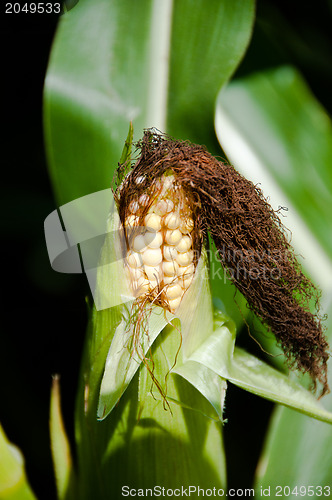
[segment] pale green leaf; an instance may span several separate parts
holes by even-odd
[[[234,347],[234,334],[231,333],[225,323],[224,325],[216,329],[204,343],[193,353],[189,359],[198,363],[201,363],[225,379],[240,387],[253,393],[297,410],[308,415],[328,423],[332,423],[332,414],[322,408],[312,394],[297,383],[286,376],[255,357],[238,348]]]
[[[196,269],[194,279],[188,290],[185,294],[175,315],[181,320],[181,332],[183,343],[182,355],[185,360],[191,355],[210,333],[213,329],[213,310],[209,278],[206,249],[202,247],[202,252]]]
[[[259,182],[266,196],[270,196],[274,209],[281,205],[289,207],[283,222],[292,232],[292,240],[304,268],[323,291],[322,304],[322,314],[327,311],[331,298],[331,205],[332,179],[331,175],[332,149],[332,127],[330,119],[299,73],[293,67],[282,67],[261,73],[254,74],[233,83],[219,96],[216,123],[218,137],[229,158],[240,171],[254,182]],[[278,485],[294,488],[299,485],[328,486],[332,476],[331,433],[329,426],[293,412],[286,408],[277,408],[270,424],[263,453],[257,469],[256,492],[260,492],[260,486],[273,489]],[[323,398],[322,404],[328,411],[332,411],[332,394]],[[331,346],[331,322],[328,331]],[[331,359],[328,367],[331,374]],[[265,343],[265,336],[260,340]]]
[[[223,416],[224,402],[226,393],[227,385],[226,381],[209,368],[202,364],[189,360],[182,365],[174,369],[173,372],[179,374],[195,387],[209,402],[216,412],[220,420],[223,421]]]
[[[26,477],[24,466],[24,459],[19,449],[9,442],[1,426],[0,427],[0,500],[35,500],[36,498],[31,489]]]
[[[74,480],[75,482],[73,463],[69,441],[65,429],[61,409],[59,377],[54,377],[52,386],[50,412],[50,426],[51,448],[56,480],[57,492],[59,500],[72,500],[76,499],[74,487],[75,488]]]
[[[237,80],[221,91],[218,98],[216,114],[216,131],[220,142],[229,159],[240,172],[262,188],[264,195],[268,197],[274,209],[282,206],[288,209],[281,220],[292,233],[292,243],[305,269],[322,289],[328,293],[332,291],[330,277],[332,273],[332,228],[330,214],[332,210],[332,179],[330,166],[332,155],[332,127],[331,120],[313,96],[299,73],[293,67],[281,67],[267,72],[254,74],[242,80]]]
[[[228,0],[197,0],[194,6],[190,0],[162,1],[142,0],[138,2],[124,1],[81,0],[74,8],[62,16],[53,45],[45,86],[45,134],[51,175],[58,202],[64,203],[86,194],[108,188],[119,160],[129,121],[133,122],[136,139],[140,138],[145,127],[156,127],[177,137],[199,142],[214,147],[213,120],[215,99],[220,88],[231,76],[243,55],[249,41],[254,17],[254,0],[239,0],[235,3]]]
[[[138,331],[135,331],[136,320],[131,319],[137,317],[141,312],[130,302],[123,310],[123,317],[121,322],[117,328],[113,337],[106,361],[104,373],[101,385],[98,409],[98,419],[104,419],[110,413],[128,386],[140,365],[147,352],[159,334],[163,329],[169,323],[173,316],[157,306],[152,306],[150,312],[148,306],[143,313],[148,315],[146,322],[144,320],[144,329],[139,328]]]
[[[332,436],[331,429],[322,422],[314,421],[305,416],[296,414],[285,408],[278,408],[273,414],[268,431],[262,454],[259,461],[256,473],[256,482],[257,488],[270,486],[273,488],[278,485],[294,488],[298,485],[311,485],[319,491],[320,487],[331,486],[332,468]],[[332,412],[332,392],[323,398],[322,403],[327,410]],[[328,327],[330,346],[332,339],[332,307],[328,309],[329,316]],[[328,367],[331,374],[332,364],[332,358],[329,359]],[[326,497],[331,497],[325,488]],[[280,456],[284,458],[280,464]]]

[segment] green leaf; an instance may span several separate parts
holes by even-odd
[[[256,473],[256,485],[257,491],[262,487],[288,486],[292,488],[299,485],[312,485],[316,490],[318,495],[321,486],[323,490],[323,496],[331,497],[326,488],[331,487],[332,467],[332,438],[331,429],[322,423],[294,413],[285,408],[278,408],[274,413],[270,423],[262,454],[259,461]],[[323,398],[324,407],[332,413],[332,393]],[[331,346],[332,334],[332,323],[330,319],[329,324],[329,340]],[[332,358],[330,358],[329,365],[330,374],[332,367]],[[332,318],[332,310],[330,306],[329,318]],[[283,456],[281,464],[280,457]]]
[[[330,167],[332,159],[331,139],[332,135],[331,121],[311,92],[299,73],[292,67],[282,67],[239,80],[229,85],[228,89],[220,93],[216,118],[216,127],[219,139],[230,159],[241,172],[255,182],[260,182],[266,196],[270,196],[275,209],[279,205],[288,206],[287,218],[282,221],[292,230],[292,241],[299,255],[304,255],[303,266],[323,291],[322,302],[322,312],[332,312],[328,310],[331,299],[331,202],[332,180]],[[277,486],[295,487],[302,485],[312,485],[319,488],[329,484],[332,476],[331,429],[323,423],[293,412],[286,408],[278,407],[275,411],[269,427],[263,453],[258,464],[256,480],[256,493],[260,492],[260,487],[273,489]],[[332,411],[332,394],[323,398],[322,403],[327,411]],[[327,325],[330,344],[332,340],[331,322]],[[331,359],[328,367],[331,374]]]
[[[240,0],[236,2],[231,2],[227,0],[197,0],[194,6],[190,0],[181,0],[173,3],[173,20],[170,53],[170,73],[168,93],[168,105],[167,132],[177,138],[187,139],[200,144],[205,144],[211,152],[220,153],[215,147],[213,125],[213,119],[217,94],[221,86],[228,81],[242,58],[248,44],[253,26],[255,2],[251,0]]]
[[[206,341],[189,357],[189,361],[199,362],[223,378],[248,391],[294,409],[325,422],[332,423],[332,414],[320,406],[312,394],[280,372],[271,367],[257,358],[234,346],[235,338],[235,332],[231,322],[224,315],[224,322],[221,314],[220,318],[222,325],[215,329]]]
[[[108,188],[120,157],[129,121],[133,122],[136,139],[141,137],[144,128],[153,126],[183,138],[214,146],[213,122],[214,104],[220,86],[228,80],[241,59],[249,41],[254,17],[254,0],[240,0],[235,3],[227,0],[196,1],[194,7],[189,0],[159,2],[148,0],[137,2],[125,1],[82,0],[61,18],[53,46],[45,84],[44,120],[46,141],[50,170],[55,193],[60,204],[93,192]]]
[[[51,55],[45,86],[44,116],[45,120],[45,135],[51,176],[57,200],[60,204],[109,187],[119,160],[129,120],[133,122],[136,140],[141,137],[144,128],[154,126],[176,136],[205,144],[212,150],[215,146],[213,127],[214,104],[219,88],[231,75],[240,61],[249,40],[254,16],[254,0],[239,0],[236,4],[227,0],[197,1],[194,6],[187,0],[161,2],[148,0],[138,2],[108,0],[82,0],[61,18]],[[176,359],[180,341],[179,328],[166,327],[151,346],[155,366],[155,375],[163,386],[167,383],[168,401],[179,401],[182,405],[170,403],[173,413],[164,410],[163,402],[149,395],[143,397],[142,391],[151,385],[149,379],[136,373],[119,401],[107,418],[100,422],[96,421],[99,391],[106,358],[116,331],[122,319],[122,305],[115,300],[112,307],[93,309],[86,341],[78,394],[75,426],[77,443],[79,499],[121,497],[121,485],[148,486],[159,484],[172,487],[192,484],[193,476],[200,486],[225,485],[225,465],[220,424],[204,417],[213,411],[211,404],[188,382],[176,374],[167,375]],[[121,269],[117,262],[107,261],[107,251],[102,255],[105,278],[97,289],[102,300],[108,296],[121,298],[127,295],[125,290],[114,290],[114,283],[121,285]],[[205,327],[201,320],[203,334],[209,332],[210,316]],[[200,413],[189,408],[198,408]]]
[[[26,477],[24,466],[24,459],[19,449],[9,442],[1,426],[0,427],[0,500],[35,500],[36,498],[31,489]]]
[[[220,420],[223,421],[223,413],[227,384],[225,380],[218,375],[212,370],[202,364],[190,360],[180,366],[175,368],[172,372],[179,374],[197,389],[210,403],[216,412]]]
[[[172,315],[166,314],[162,308],[155,306],[148,312],[149,316],[145,325],[146,331],[139,330],[138,332],[134,332],[135,324],[131,318],[136,316],[140,313],[131,302],[126,309],[124,308],[122,321],[118,326],[113,337],[106,361],[104,373],[101,385],[97,417],[103,420],[111,412],[128,386],[139,367],[146,354],[159,334],[172,318]],[[133,338],[136,334],[139,338]],[[145,335],[147,330],[148,336]]]
[[[183,359],[187,359],[208,336],[213,329],[213,308],[209,278],[207,254],[205,248],[202,248],[202,252],[196,268],[194,279],[190,287],[184,296],[176,313],[181,322],[181,333],[183,341],[183,346],[182,353]]]
[[[319,285],[327,292],[332,290],[330,276],[332,272],[332,227],[330,214],[332,210],[332,178],[330,166],[332,155],[332,127],[330,119],[313,96],[298,72],[290,67],[283,67],[267,72],[254,74],[242,80],[235,81],[219,93],[216,115],[216,129],[219,140],[228,157],[240,172],[255,183],[259,183],[265,196],[269,198],[273,207],[283,206],[288,208],[283,221],[292,232],[292,243],[299,255],[305,258],[301,260],[306,270]]]
[[[76,432],[78,448],[79,473],[78,478],[79,497],[88,499],[93,494],[101,498],[107,497],[116,487],[119,492],[122,485],[128,484],[128,471],[130,471],[130,485],[151,487],[155,484],[168,484],[171,488],[184,484],[190,485],[192,476],[198,477],[201,484],[225,484],[225,468],[220,425],[216,411],[222,411],[210,396],[216,397],[213,388],[202,390],[202,381],[197,380],[198,391],[182,378],[170,371],[182,354],[179,350],[182,343],[180,321],[159,307],[132,310],[133,299],[126,285],[127,281],[121,256],[121,233],[115,229],[119,226],[119,216],[113,203],[107,225],[108,233],[105,239],[97,272],[96,304],[100,305],[100,310],[93,309],[82,369],[76,415]],[[212,328],[213,322],[211,297],[207,277],[207,258],[203,251],[197,270],[189,300],[196,300],[192,308],[188,327],[183,329],[183,343],[189,352],[205,334],[204,328]],[[172,464],[175,460],[182,464],[174,478],[165,463]],[[202,459],[194,463],[187,459],[201,449]],[[147,363],[140,363],[148,351],[146,360],[150,368],[150,374],[146,370]],[[163,460],[159,461],[152,450],[156,450]],[[219,406],[222,406],[219,383]],[[101,421],[96,421],[97,411]],[[189,338],[189,334],[193,334],[193,342]],[[187,316],[179,314],[179,319]],[[216,410],[210,405],[214,402]]]
[[[54,377],[53,380],[51,395],[50,416],[50,430],[52,455],[56,479],[57,493],[59,500],[71,500],[76,498],[75,491],[75,477],[69,441],[65,429],[61,410],[59,377]]]

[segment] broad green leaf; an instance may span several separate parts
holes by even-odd
[[[1,426],[0,427],[0,500],[35,500],[36,498],[31,489],[26,477],[24,466],[24,459],[19,449],[9,442]]]
[[[330,164],[332,160],[331,137],[331,121],[295,69],[288,67],[284,67],[256,74],[230,85],[226,91],[220,93],[216,118],[216,126],[219,139],[229,157],[240,171],[255,182],[260,182],[266,196],[270,196],[275,209],[281,204],[289,208],[284,223],[292,230],[292,241],[299,255],[304,255],[303,266],[323,291],[322,304],[322,314],[328,310],[331,294],[331,193],[332,189]],[[324,424],[293,412],[286,408],[277,408],[271,421],[263,454],[257,467],[256,492],[260,486],[274,488],[278,485],[293,488],[300,485],[329,486],[332,475],[331,438],[330,428]],[[322,403],[327,410],[332,411],[332,399],[331,394],[323,398]],[[328,331],[331,346],[331,322]],[[329,362],[329,374],[332,367]]]
[[[167,131],[176,138],[187,139],[200,144],[205,144],[211,152],[220,153],[216,149],[214,141],[213,120],[216,97],[220,87],[228,81],[242,57],[250,39],[253,23],[255,2],[251,0],[239,0],[235,2],[227,0],[200,0],[193,3],[189,0],[173,1],[173,11],[169,74]]]
[[[284,224],[292,231],[292,242],[306,270],[323,290],[327,292],[332,291],[330,276],[332,272],[332,228],[330,214],[332,210],[332,178],[330,166],[332,155],[332,127],[330,119],[312,95],[299,73],[291,67],[283,67],[267,72],[254,74],[242,80],[235,81],[219,93],[216,115],[216,129],[219,140],[229,158],[238,170],[255,183],[259,183],[265,196],[269,198],[273,207],[283,206],[288,208],[283,219]]]
[[[181,356],[185,359],[191,355],[210,333],[213,329],[213,310],[208,270],[208,264],[206,251],[203,247],[200,258],[198,262],[193,281],[189,289],[185,294],[175,315],[181,320],[181,332],[183,343]]]
[[[56,479],[57,492],[59,500],[73,500],[76,498],[75,489],[75,482],[74,471],[70,447],[69,441],[65,429],[61,410],[60,395],[60,389],[59,378],[55,377],[53,380],[51,396],[50,415],[50,431],[52,455]]]
[[[173,487],[185,484],[189,485],[193,475],[200,478],[200,484],[208,484],[210,480],[219,485],[225,485],[225,470],[220,423],[216,422],[222,411],[222,383],[217,384],[219,396],[213,387],[203,389],[202,377],[189,380],[196,383],[198,391],[182,378],[169,372],[178,359],[182,360],[180,320],[187,316],[179,311],[179,319],[170,321],[174,316],[158,307],[145,308],[146,319],[143,330],[137,329],[137,314],[131,308],[133,300],[127,287],[121,251],[121,233],[115,229],[120,225],[117,211],[113,203],[107,224],[108,233],[102,249],[100,263],[97,270],[97,286],[96,295],[104,299],[96,302],[101,306],[107,303],[108,308],[93,311],[89,327],[76,411],[76,429],[79,465],[78,485],[80,498],[90,498],[93,493],[100,499],[117,491],[130,480],[130,485],[151,487],[155,484],[168,484]],[[207,258],[203,251],[198,267],[190,300],[194,301],[187,328],[183,328],[183,345],[187,345],[187,352],[203,340],[208,328],[212,329],[213,323],[211,298],[207,278]],[[171,477],[165,461],[171,464],[176,458],[181,464],[178,475]],[[145,365],[141,366],[141,359],[148,350],[149,364],[153,363],[153,378],[146,372]],[[202,458],[194,463],[187,458],[201,449]],[[164,458],[159,462],[151,449]],[[166,440],[161,438],[160,431],[168,436]],[[157,387],[162,387],[163,396],[158,392]],[[102,421],[96,421],[97,411]],[[189,337],[192,333],[193,342]]]
[[[213,371],[204,365],[196,362],[188,360],[187,362],[180,366],[175,368],[172,372],[179,374],[191,384],[207,399],[215,410],[220,420],[223,421],[223,415],[224,403],[227,386],[226,381]]]
[[[144,127],[156,127],[184,139],[188,139],[214,147],[213,121],[214,105],[218,90],[231,76],[243,55],[250,37],[254,15],[254,0],[240,0],[233,2],[226,0],[197,0],[194,5],[189,0],[163,1],[143,0],[139,2],[108,0],[82,0],[61,18],[53,46],[45,86],[45,102],[44,106],[45,134],[50,170],[55,193],[59,203],[64,203],[86,194],[108,188],[119,160],[129,121],[133,122],[136,139],[141,138]]]
[[[220,423],[205,417],[211,414],[212,406],[191,384],[174,374],[169,373],[176,360],[181,342],[179,327],[173,328],[168,325],[157,337],[148,353],[154,364],[154,376],[165,390],[169,407],[161,397],[149,374],[144,374],[144,364],[139,371],[144,380],[140,379],[137,372],[115,407],[104,420],[96,422],[96,405],[93,401],[93,388],[86,401],[83,387],[78,401],[77,414],[77,430],[78,440],[80,498],[107,498],[111,495],[120,496],[122,486],[128,484],[132,487],[152,487],[157,484],[173,488],[191,485],[193,476],[201,486],[213,483],[221,487],[225,487],[225,468]],[[98,316],[104,315],[106,311],[96,312],[92,334],[101,327],[106,331],[113,322],[97,323]],[[92,379],[93,365],[84,370],[85,385]],[[122,353],[126,352],[122,341],[120,348]],[[200,457],[194,461],[191,457]],[[178,464],[174,471],[174,463]]]
[[[177,137],[204,143],[212,150],[215,146],[212,126],[215,100],[219,88],[229,78],[241,59],[249,39],[254,15],[253,0],[239,0],[236,4],[227,0],[197,1],[194,6],[187,0],[161,2],[146,0],[137,3],[129,1],[80,0],[61,20],[54,43],[45,88],[45,134],[52,181],[58,202],[62,203],[110,187],[120,156],[129,120],[133,122],[136,140],[142,136],[143,128],[154,126]],[[152,486],[159,484],[172,487],[191,484],[193,476],[201,486],[225,485],[225,468],[220,425],[189,408],[199,408],[202,413],[209,414],[212,405],[179,375],[166,376],[176,359],[181,339],[177,328],[164,330],[152,345],[156,376],[161,384],[166,384],[169,400],[180,401],[183,406],[171,403],[172,415],[163,409],[163,402],[148,395],[138,402],[138,372],[134,377],[118,403],[107,418],[100,422],[96,421],[99,390],[108,351],[122,317],[122,306],[118,304],[106,309],[93,309],[86,342],[77,402],[76,431],[80,499],[121,497],[121,485]],[[115,263],[115,271],[108,274],[109,284],[112,276],[121,270]],[[173,468],[176,461],[181,466]]]
[[[257,492],[261,486],[265,488],[270,485],[272,489],[278,485],[294,488],[299,485],[311,485],[318,490],[323,487],[323,496],[330,498],[332,493],[327,490],[331,488],[332,466],[332,436],[331,429],[322,422],[315,421],[305,416],[296,414],[285,408],[276,408],[271,420],[263,451],[259,461],[256,473],[256,480]],[[324,397],[322,402],[327,410],[332,411],[332,393]],[[332,307],[329,311],[329,340],[331,346],[332,336]],[[330,358],[329,365],[330,374],[332,369],[332,358]]]
[[[244,389],[255,394],[292,408],[325,422],[332,423],[332,414],[319,405],[313,395],[297,383],[252,355],[234,346],[235,338],[235,332],[227,318],[224,318],[224,324],[215,329],[206,341],[190,356],[189,360],[202,364],[223,378]]]
[[[172,318],[172,315],[168,314],[160,307],[152,307],[150,312],[148,309],[144,313],[149,315],[144,325],[145,330],[134,331],[136,320],[130,319],[141,313],[135,307],[133,303],[129,303],[129,307],[123,309],[123,317],[115,332],[106,361],[105,368],[100,390],[100,395],[98,409],[98,418],[103,419],[110,413],[128,386],[148,351],[159,334]]]

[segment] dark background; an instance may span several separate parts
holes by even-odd
[[[21,449],[25,457],[29,480],[38,498],[51,500],[56,497],[50,453],[48,425],[50,387],[53,373],[61,374],[63,407],[67,429],[73,439],[73,414],[76,387],[87,316],[84,298],[89,289],[84,275],[58,274],[50,268],[43,233],[43,220],[56,207],[48,175],[43,141],[42,108],[43,83],[58,15],[5,15],[3,0],[1,6],[2,92],[4,110],[2,114],[1,223],[3,262],[2,286],[3,290],[0,347],[1,408],[0,419],[9,439]],[[300,69],[315,95],[331,114],[331,100],[332,76],[331,4],[326,0],[306,3],[298,0],[258,0],[256,24],[251,45],[237,73],[242,76],[253,71],[290,62]],[[250,487],[272,404],[231,386],[228,392],[226,410],[225,440],[230,472],[229,487]],[[240,342],[252,351],[254,347],[248,335],[241,335]]]

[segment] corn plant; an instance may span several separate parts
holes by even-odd
[[[327,393],[328,348],[322,316],[330,310],[331,243],[328,237],[331,177],[329,171],[331,123],[294,68],[284,67],[229,82],[248,46],[254,21],[253,0],[176,2],[81,0],[62,16],[53,46],[45,86],[44,106],[45,136],[52,182],[62,222],[54,212],[45,224],[46,236],[65,225],[66,243],[49,244],[52,267],[64,271],[58,258],[63,250],[70,251],[69,267],[78,261],[86,274],[93,294],[87,300],[89,315],[75,411],[75,444],[68,442],[61,413],[59,379],[53,379],[50,416],[51,441],[58,499],[118,498],[133,492],[178,492],[198,498],[199,489],[227,494],[227,464],[223,442],[228,387],[229,383],[277,403],[255,479],[255,496],[295,491],[303,497],[318,488],[327,496],[332,472],[331,440],[332,406],[330,395],[317,402],[317,395]],[[244,280],[244,274],[234,275],[234,255],[244,264],[242,251],[255,252],[271,271],[284,269],[278,280]],[[270,356],[258,358],[236,345],[237,334],[245,324]],[[281,205],[289,208],[293,250],[283,226]],[[22,471],[16,464],[27,492],[0,498],[33,498]],[[270,249],[287,256],[284,262],[271,259]],[[288,362],[307,375],[285,371]],[[317,289],[322,289],[321,312],[315,312],[318,301]],[[308,388],[313,382],[319,388],[315,396]],[[258,259],[245,270],[249,273],[259,264]],[[221,217],[223,204],[227,203],[227,217]],[[257,331],[254,312],[262,321]],[[280,161],[288,176],[280,174]],[[225,152],[227,160],[215,159]],[[1,444],[8,453],[9,443]]]

